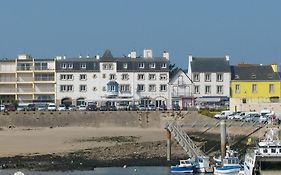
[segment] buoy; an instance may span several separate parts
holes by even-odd
[[[127,168],[127,165],[124,165],[123,168]]]
[[[136,172],[137,170],[135,167],[134,171]]]

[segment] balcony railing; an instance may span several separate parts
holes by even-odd
[[[0,78],[0,82],[15,82],[16,80],[16,78]]]
[[[54,81],[54,77],[35,77],[35,81]]]
[[[55,70],[44,66],[35,66],[35,70]]]
[[[0,91],[0,93],[15,93],[16,89],[14,88],[1,88]]]
[[[189,92],[173,92],[171,93],[172,97],[190,97],[193,95]]]
[[[18,79],[18,82],[28,82],[33,81],[33,78],[31,77],[18,77],[17,81]]]
[[[31,71],[32,69],[32,67],[17,67],[17,70],[20,71]]]

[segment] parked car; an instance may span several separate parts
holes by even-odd
[[[258,112],[250,112],[247,114],[246,115],[244,119],[246,122],[250,122],[256,120],[255,118],[260,117],[260,116]]]
[[[138,106],[136,104],[133,104],[129,105],[129,110],[132,111],[137,111],[138,110]]]
[[[12,112],[10,111],[16,111],[16,107],[13,105],[8,105],[6,109],[6,111]]]
[[[177,111],[181,110],[180,109],[180,108],[179,104],[173,104],[172,106],[172,110]]]
[[[95,104],[91,104],[87,106],[86,110],[89,111],[96,111],[97,109],[96,105]]]
[[[117,110],[128,110],[129,109],[129,105],[126,103],[120,103],[116,106]]]
[[[167,110],[167,106],[164,104],[162,105],[160,105],[158,109],[162,111],[163,111]]]
[[[26,106],[22,105],[18,105],[16,110],[19,111],[26,111]]]
[[[156,108],[155,104],[149,104],[148,106],[148,110],[153,111],[157,110],[156,109]]]
[[[231,119],[230,120],[234,119],[234,116],[238,115],[242,112],[240,111],[236,111],[238,112],[233,112],[232,114],[228,115],[227,119]]]
[[[47,109],[49,111],[56,111],[56,107],[55,103],[49,103]]]
[[[27,111],[35,111],[36,109],[36,108],[35,104],[28,104],[27,107]]]
[[[234,118],[236,120],[243,120],[248,113],[246,112],[240,112],[240,113],[235,115]]]
[[[46,111],[46,104],[37,104],[36,107],[38,111]]]
[[[0,105],[0,111],[5,111],[6,108],[5,105]]]
[[[99,111],[107,111],[108,109],[106,105],[102,105],[99,107]]]
[[[214,117],[218,119],[227,119],[230,114],[232,114],[232,112],[230,111],[221,111],[221,112],[215,115]]]
[[[69,107],[68,105],[68,111],[76,111],[77,109],[78,108],[74,105],[70,105]]]
[[[66,111],[66,107],[65,104],[60,104],[58,107],[58,111]]]
[[[78,105],[78,110],[81,111],[86,111],[86,105],[80,105],[79,107]]]
[[[112,111],[117,111],[117,109],[115,105],[110,105],[106,107],[109,109],[107,110]]]
[[[144,104],[140,104],[139,106],[139,110],[142,111],[148,110],[147,109],[147,108]]]

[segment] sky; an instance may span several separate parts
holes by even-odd
[[[281,14],[280,10],[281,0],[228,0],[130,0],[5,0],[1,0],[0,9],[0,58],[16,58],[18,54],[28,53],[37,58],[53,58],[60,55],[66,55],[66,57],[74,57],[101,54],[107,49],[111,50],[113,56],[119,57],[128,54],[132,49],[136,49],[138,57],[143,54],[143,49],[148,48],[153,49],[153,56],[162,56],[162,51],[167,50],[170,54],[170,60],[180,68],[187,69],[187,55],[211,57],[230,55],[230,64],[247,63],[269,64],[274,63],[281,65]]]

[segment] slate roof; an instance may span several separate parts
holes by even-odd
[[[192,72],[230,72],[230,68],[229,61],[226,60],[226,58],[205,58],[193,57],[192,59],[191,66]]]
[[[272,65],[250,65],[246,66],[231,66],[231,78],[232,80],[243,81],[269,81],[280,80],[280,78],[277,72],[274,72],[271,66]]]

